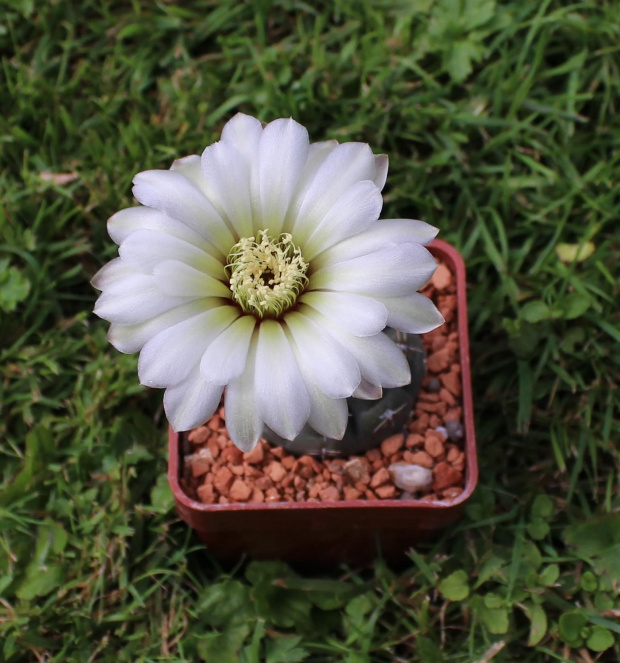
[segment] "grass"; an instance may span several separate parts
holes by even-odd
[[[83,663],[114,661],[414,662],[617,661],[620,657],[619,401],[618,237],[620,157],[620,5],[612,0],[538,3],[450,0],[306,3],[301,0],[181,3],[12,0],[0,12],[2,116],[0,120],[0,482],[0,661]],[[468,264],[473,373],[481,469],[481,485],[462,523],[431,545],[412,550],[404,567],[390,570],[379,558],[372,569],[337,568],[330,574],[297,573],[276,561],[222,569],[174,513],[165,478],[166,452],[161,396],[137,385],[136,357],[121,355],[105,342],[106,324],[91,314],[96,295],[88,280],[116,252],[104,224],[114,211],[132,204],[130,178],[141,169],[167,168],[175,157],[198,152],[217,138],[224,122],[239,109],[266,120],[291,115],[306,125],[313,139],[362,140],[391,157],[383,217],[423,217],[461,250]]]

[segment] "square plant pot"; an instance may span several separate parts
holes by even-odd
[[[434,501],[411,499],[356,500],[332,502],[293,502],[204,504],[191,498],[183,491],[180,481],[183,469],[181,436],[170,428],[168,474],[177,510],[182,519],[195,530],[212,553],[223,559],[237,559],[244,554],[257,559],[275,559],[317,565],[345,563],[368,564],[379,554],[390,561],[404,561],[404,555],[409,548],[455,523],[460,517],[477,484],[478,472],[470,372],[465,269],[462,258],[455,248],[440,240],[435,240],[428,247],[435,257],[448,267],[456,278],[457,322],[460,361],[462,422],[464,431],[465,475],[463,492],[455,499]]]

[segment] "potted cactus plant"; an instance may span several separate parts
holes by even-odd
[[[146,171],[135,176],[133,193],[142,205],[119,212],[107,222],[110,235],[119,245],[119,256],[103,267],[92,281],[102,291],[94,312],[111,323],[109,341],[122,352],[140,352],[138,371],[142,385],[165,388],[164,407],[171,426],[169,473],[179,512],[216,552],[319,561],[368,558],[374,554],[377,535],[387,554],[400,552],[418,537],[455,518],[474,488],[477,475],[471,409],[463,265],[455,251],[442,242],[426,249],[438,231],[427,223],[405,219],[379,220],[388,162],[384,155],[375,156],[366,143],[309,142],[306,129],[290,118],[265,124],[240,113],[225,125],[220,141],[206,148],[202,155],[179,159],[169,171]],[[461,436],[468,454],[465,484],[452,500],[417,500],[411,489],[433,480],[428,465],[412,462],[423,435],[418,432],[405,436],[426,371],[425,349],[419,335],[439,328],[445,320],[432,300],[419,292],[438,268],[434,254],[453,278],[454,336],[460,340],[460,358],[444,384],[462,396]],[[271,464],[263,485],[280,478],[288,483],[282,495],[248,485],[268,456]],[[182,476],[189,466],[191,475],[207,474],[204,504],[182,489]],[[192,468],[185,462],[181,451],[199,427],[216,438],[192,456]],[[435,415],[433,437],[440,446],[449,435]],[[460,458],[456,444],[448,452],[443,445],[436,455],[448,467],[448,453]],[[296,500],[279,499],[297,488]],[[387,485],[388,476],[408,498]]]

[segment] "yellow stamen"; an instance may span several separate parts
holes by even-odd
[[[226,269],[234,299],[246,313],[252,314],[260,318],[277,318],[294,305],[308,281],[306,274],[309,265],[303,260],[300,249],[293,244],[291,235],[287,233],[282,234],[275,240],[269,237],[266,229],[258,232],[256,237],[242,238],[231,250],[228,256]]]

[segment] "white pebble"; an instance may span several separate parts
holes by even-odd
[[[389,470],[395,485],[401,489],[410,492],[416,492],[428,488],[432,483],[433,478],[431,470],[418,465],[401,462],[389,465]]]
[[[206,460],[208,462],[212,462],[214,459],[212,454],[208,447],[201,447],[196,453],[189,455],[185,457],[185,461],[191,465],[194,461],[202,460]]]

